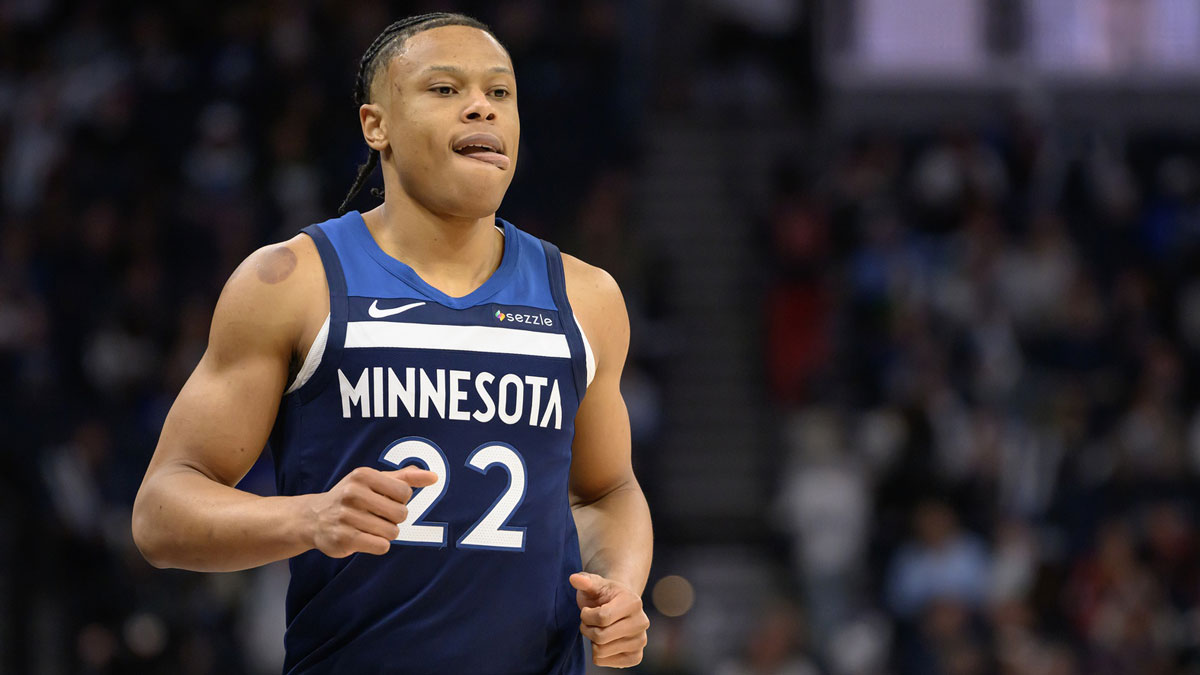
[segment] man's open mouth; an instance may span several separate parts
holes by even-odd
[[[511,164],[511,160],[503,151],[503,146],[498,138],[490,134],[473,134],[457,141],[454,145],[453,149],[455,153],[468,158],[493,165],[503,170],[508,168]]]

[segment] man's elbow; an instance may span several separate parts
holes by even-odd
[[[609,498],[618,498],[626,494],[634,493],[642,495],[641,486],[633,475],[629,474],[621,479],[610,482],[601,486],[593,486],[592,490],[584,491],[576,489],[570,492],[570,505],[572,509],[582,508],[598,504]]]
[[[136,498],[133,508],[131,522],[132,534],[135,545],[143,557],[151,566],[161,569],[171,567],[167,559],[164,532],[165,528],[161,518],[162,504],[147,503],[153,500],[148,499],[145,494],[145,485]]]

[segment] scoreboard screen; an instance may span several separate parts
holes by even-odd
[[[1124,78],[1148,81],[1200,78],[1200,0],[835,0],[827,2],[826,55],[833,79],[846,74],[870,76],[874,80],[951,77],[959,81],[992,80],[1001,75],[1023,78],[1058,77],[1099,81]]]

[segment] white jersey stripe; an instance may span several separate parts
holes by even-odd
[[[289,395],[304,385],[316,370],[321,361],[324,352],[329,329],[330,318],[328,314],[324,322],[307,354],[300,371],[285,393]],[[587,371],[587,384],[590,385],[595,375],[595,365],[594,356],[590,344],[584,331],[576,318],[576,322],[579,326],[585,352]]]
[[[560,358],[571,358],[566,335],[498,327],[471,325],[451,325],[377,321],[356,321],[347,323],[345,348],[408,348],[512,354]]]

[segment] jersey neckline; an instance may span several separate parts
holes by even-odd
[[[504,248],[500,264],[488,279],[472,292],[460,297],[450,296],[425,281],[408,265],[387,254],[377,243],[359,211],[350,211],[354,216],[353,225],[350,229],[352,236],[367,254],[391,274],[436,302],[454,309],[462,309],[478,305],[501,290],[517,268],[520,254],[520,247],[516,229],[512,224],[496,216],[496,222],[503,226]]]

